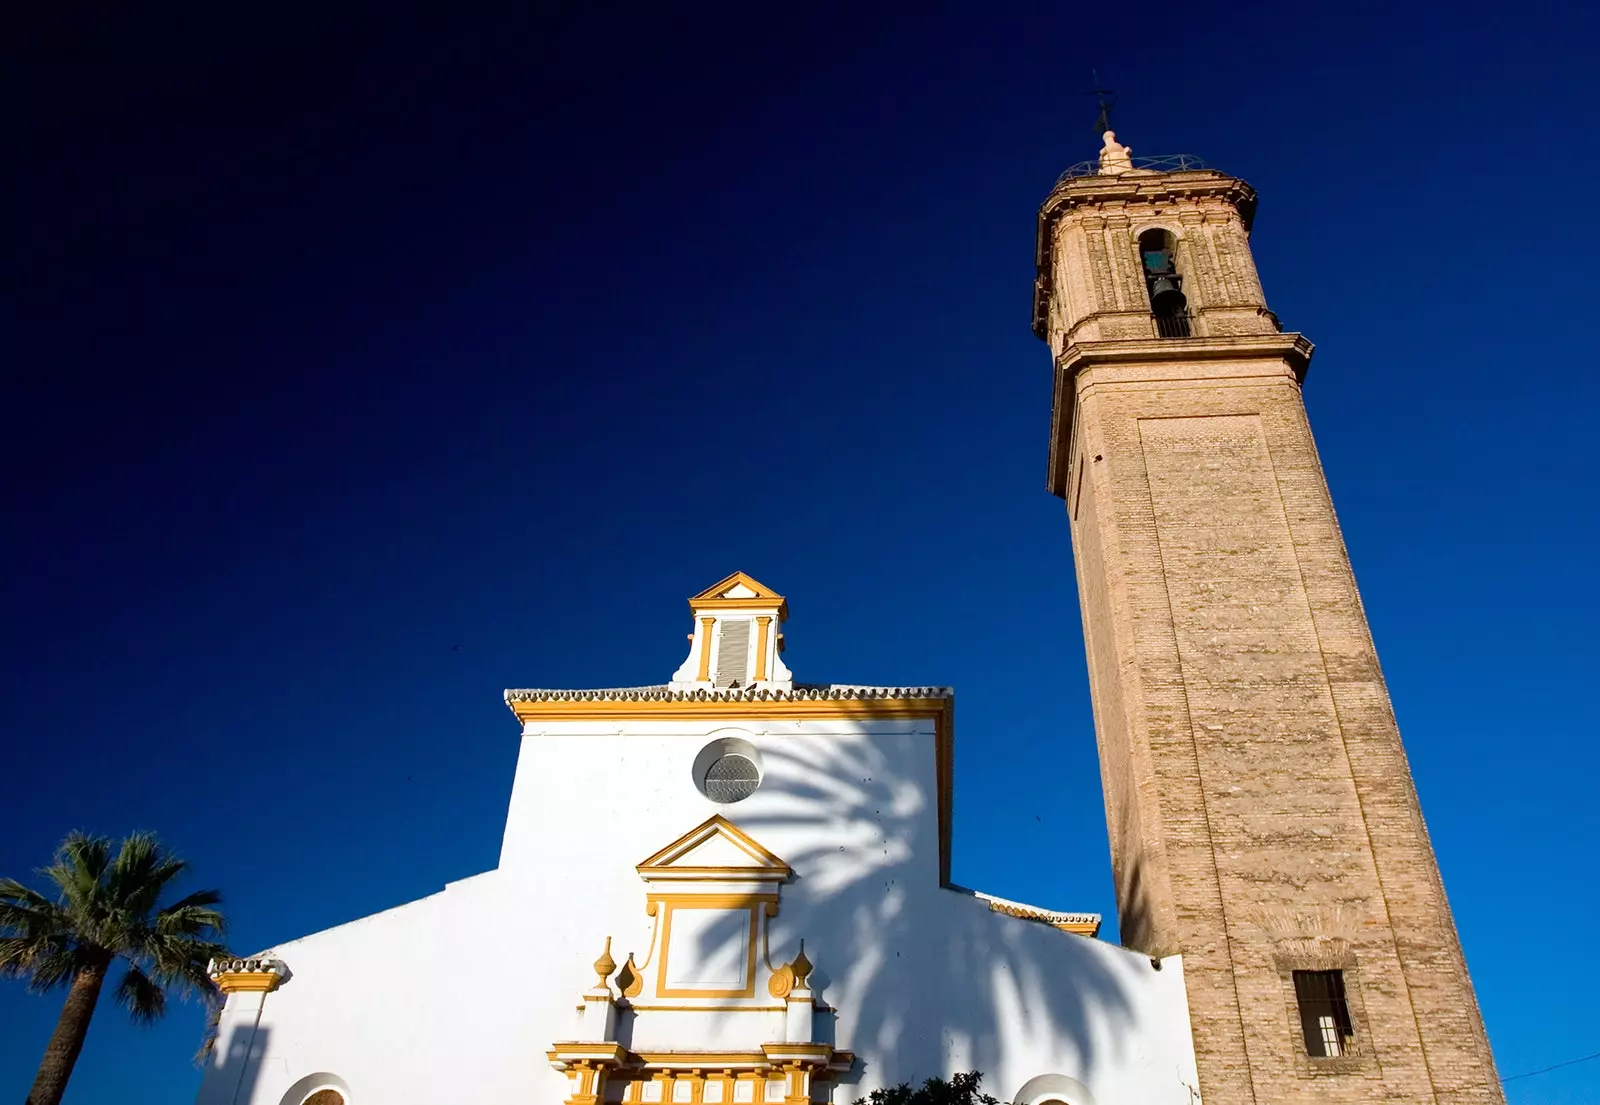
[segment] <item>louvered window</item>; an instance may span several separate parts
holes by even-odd
[[[1350,1053],[1354,1044],[1354,1032],[1348,1006],[1342,970],[1293,971],[1293,979],[1307,1054],[1317,1058],[1339,1057]]]
[[[721,629],[714,684],[718,687],[726,687],[737,681],[742,687],[748,683],[750,619],[723,619],[721,623]]]

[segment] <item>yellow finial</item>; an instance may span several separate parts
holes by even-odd
[[[612,938],[608,935],[605,942],[605,947],[600,957],[594,962],[593,966],[598,975],[597,986],[606,987],[608,978],[616,969],[616,964],[611,955],[611,946]]]
[[[630,998],[637,996],[642,991],[643,979],[631,951],[616,978],[616,984],[623,997]]]
[[[808,977],[814,966],[806,956],[804,950],[804,942],[802,939],[797,955],[790,965],[794,978],[795,986],[805,988]]]

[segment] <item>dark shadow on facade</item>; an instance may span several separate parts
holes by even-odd
[[[811,979],[820,997],[836,1007],[839,1043],[890,1058],[896,1069],[873,1071],[873,1082],[915,1081],[941,1071],[947,1056],[957,1069],[996,1070],[1006,1037],[1067,1040],[1061,1066],[1090,1074],[1111,1041],[1134,1036],[1137,1021],[1115,951],[1043,923],[1004,916],[967,890],[940,886],[937,799],[932,788],[894,777],[902,755],[920,756],[924,749],[902,745],[890,760],[883,743],[925,742],[928,783],[932,781],[933,737],[925,733],[872,738],[814,736],[764,749],[767,800],[725,807],[724,815],[763,844],[798,830],[818,842],[799,854],[782,855],[797,873],[784,890],[780,912],[771,923],[771,960],[776,965],[793,956],[802,937],[816,967]],[[992,1084],[987,1088],[998,1096],[1016,1089]]]

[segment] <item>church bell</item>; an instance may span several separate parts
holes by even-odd
[[[1162,275],[1153,281],[1150,288],[1150,299],[1154,313],[1161,315],[1173,315],[1183,313],[1187,307],[1186,299],[1175,279]]]

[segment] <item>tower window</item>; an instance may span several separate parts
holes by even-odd
[[[1331,1058],[1350,1054],[1354,1045],[1354,1031],[1347,1001],[1343,970],[1295,970],[1292,975],[1307,1055],[1317,1058]]]
[[[1146,285],[1159,337],[1187,337],[1191,335],[1186,298],[1182,290],[1182,278],[1177,271],[1175,241],[1170,232],[1155,227],[1140,234],[1138,245]]]

